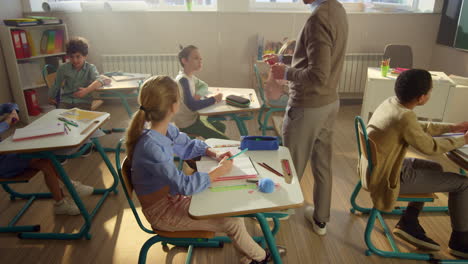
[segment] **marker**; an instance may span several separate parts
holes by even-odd
[[[67,123],[64,123],[64,125],[70,132],[71,130]]]
[[[57,118],[61,121],[76,127],[78,127],[78,123],[75,122],[71,120],[69,120],[63,117],[62,117]]]
[[[238,153],[228,158],[227,160],[229,160],[233,159],[238,156],[244,153],[249,149],[247,148],[245,148],[245,149]]]

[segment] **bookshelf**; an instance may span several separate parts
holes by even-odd
[[[14,102],[18,104],[20,111],[19,115],[22,122],[26,124],[30,123],[42,115],[42,113],[38,115],[34,116],[29,115],[25,96],[24,92],[32,89],[36,91],[39,105],[46,105],[48,100],[47,89],[42,78],[42,70],[45,64],[51,64],[57,67],[64,58],[65,54],[65,44],[68,39],[68,32],[65,24],[55,24],[53,25],[40,25],[16,27],[10,26],[0,25],[0,38],[8,74],[10,84],[11,92],[13,96]],[[17,58],[12,32],[19,30],[23,31],[28,34],[29,57]],[[54,44],[54,50],[41,49],[41,41],[46,31],[62,32],[62,41]],[[43,43],[42,47],[46,46]],[[23,50],[26,49],[23,45]]]

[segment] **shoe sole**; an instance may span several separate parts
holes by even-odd
[[[434,251],[440,251],[440,246],[439,246],[423,241],[412,236],[406,232],[400,229],[395,228],[394,230],[393,228],[393,234],[396,236],[409,243],[420,249]]]
[[[449,253],[455,256],[456,257],[464,259],[468,259],[468,253],[463,252],[449,248]]]
[[[308,221],[313,226],[313,230],[317,235],[324,236],[326,235],[326,228],[322,229],[317,227],[313,219],[309,219],[309,218],[306,214],[305,217]]]

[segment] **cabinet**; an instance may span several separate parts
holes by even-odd
[[[20,111],[19,115],[22,122],[28,124],[42,115],[32,116],[28,114],[24,91],[33,89],[37,91],[39,105],[47,105],[47,89],[43,80],[41,72],[45,64],[50,64],[58,67],[59,63],[64,60],[65,54],[65,44],[68,39],[68,32],[65,24],[59,24],[55,25],[42,25],[15,27],[0,25],[0,38],[5,60],[12,95],[15,103],[18,104]],[[15,52],[15,42],[12,36],[12,32],[17,32],[22,30],[27,36],[27,47],[23,46],[23,50],[28,47],[29,51],[25,58],[18,58]],[[58,38],[48,36],[45,40],[50,41],[45,45],[40,43],[45,41],[43,35],[52,31],[56,33]],[[52,44],[54,48],[50,48]]]

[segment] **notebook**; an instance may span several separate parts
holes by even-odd
[[[233,159],[234,163],[231,172],[218,178],[216,181],[220,181],[235,180],[244,179],[257,178],[258,174],[251,160],[247,155],[241,155]],[[218,166],[218,161],[208,157],[202,157],[201,160],[196,162],[198,172],[204,172],[208,173]],[[231,151],[232,155],[236,154]]]
[[[461,156],[466,160],[468,161],[468,144],[454,151],[455,152]]]
[[[43,125],[29,126],[22,128],[16,129],[13,136],[13,141],[19,141],[39,138],[57,135],[61,135],[65,133],[63,123],[60,122],[55,125]]]
[[[142,80],[147,78],[148,76],[148,74],[141,74],[135,73],[129,74],[125,73],[127,74],[111,76],[113,77],[111,78],[118,82],[123,81],[138,80]]]
[[[68,110],[59,114],[59,115],[64,117],[68,119],[79,121],[84,123],[88,123],[101,116],[105,114],[104,112],[100,112],[83,110],[78,108],[74,108],[69,110]]]

